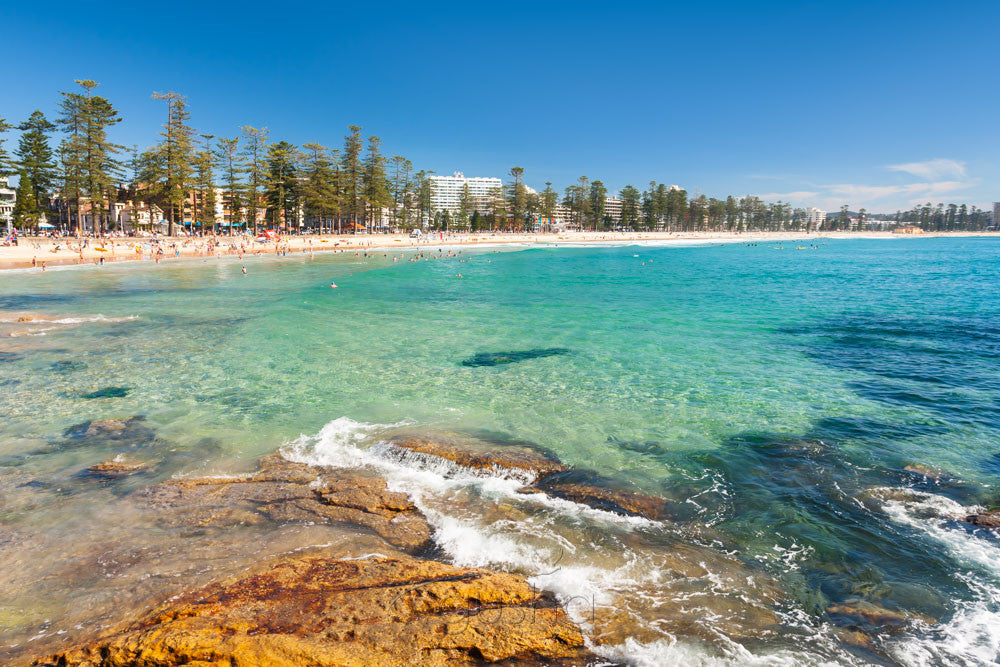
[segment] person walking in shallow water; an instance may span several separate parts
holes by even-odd
[[[247,275],[247,271],[245,266],[243,266],[242,269],[242,273],[245,278]]]

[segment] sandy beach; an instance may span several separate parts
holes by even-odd
[[[286,255],[295,253],[361,251],[369,249],[429,247],[440,245],[471,245],[652,242],[665,241],[739,243],[767,241],[806,241],[824,238],[915,238],[889,232],[820,232],[807,234],[792,232],[755,232],[742,234],[726,232],[574,232],[552,233],[428,233],[421,238],[411,238],[406,234],[308,235],[280,237],[277,241],[261,243],[245,237],[161,237],[157,246],[148,238],[87,239],[83,243],[71,238],[22,237],[18,246],[0,247],[0,270],[36,268],[40,271],[48,267],[127,261],[167,262],[176,258],[229,258]],[[915,237],[951,236],[955,237],[994,236],[998,232],[942,232],[921,234]]]

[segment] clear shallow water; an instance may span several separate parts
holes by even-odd
[[[795,243],[752,246],[523,248],[507,252],[463,250],[462,258],[414,262],[346,255],[247,260],[247,279],[237,263],[188,261],[154,267],[133,264],[0,276],[0,320],[28,312],[81,322],[1,323],[0,362],[0,487],[5,549],[26,566],[4,574],[11,600],[0,599],[0,642],[15,653],[71,628],[66,607],[101,608],[101,580],[75,592],[44,581],[65,565],[65,546],[113,528],[114,541],[142,543],[143,552],[105,578],[164,577],[185,569],[162,555],[186,539],[164,530],[152,540],[142,518],[110,516],[109,502],[153,477],[95,489],[74,477],[81,469],[117,453],[116,445],[69,447],[62,431],[84,420],[145,414],[157,437],[141,454],[164,463],[157,475],[234,472],[283,445],[291,456],[336,465],[369,465],[415,496],[436,527],[439,546],[456,563],[518,569],[559,594],[608,656],[656,664],[693,661],[972,664],[996,661],[1000,650],[1000,541],[955,521],[974,505],[1000,501],[994,485],[1000,470],[1000,242],[992,238],[827,241],[819,250],[795,250]],[[571,504],[517,496],[517,481],[474,478],[372,448],[393,424],[532,442],[578,467],[596,471],[617,485],[667,497],[675,520],[666,524],[622,520]],[[860,601],[922,620],[861,642],[837,608]],[[567,351],[494,366],[462,365],[477,354],[552,349]],[[127,396],[89,399],[81,396],[108,387],[127,388]],[[942,478],[905,470],[916,463],[948,471]],[[218,554],[197,571],[206,577],[226,567]],[[325,536],[295,533],[273,547]]]

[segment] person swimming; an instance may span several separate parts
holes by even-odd
[[[338,287],[335,282],[331,281],[330,286],[332,288],[336,288]]]

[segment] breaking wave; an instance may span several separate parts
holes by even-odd
[[[957,520],[981,508],[964,506],[944,496],[927,492],[909,491],[909,498],[887,500],[882,508],[894,522],[915,530],[940,544],[964,567],[954,575],[969,589],[969,599],[956,601],[953,615],[949,621],[927,628],[920,636],[908,635],[887,644],[887,650],[897,660],[904,665],[960,664],[964,665],[995,664],[1000,660],[1000,541],[986,530],[974,528]]]
[[[504,569],[524,574],[532,585],[553,592],[569,615],[581,626],[593,651],[606,659],[638,665],[693,664],[854,664],[854,657],[842,651],[824,627],[811,622],[802,611],[788,613],[755,578],[762,573],[745,569],[737,559],[709,548],[681,542],[680,529],[669,524],[615,514],[539,493],[521,493],[521,489],[533,480],[530,473],[505,469],[473,470],[446,460],[396,447],[381,438],[391,430],[413,423],[369,424],[342,417],[329,422],[316,435],[302,435],[281,449],[289,460],[320,466],[370,468],[385,478],[391,490],[407,493],[432,524],[435,542],[455,565]],[[753,634],[763,626],[777,623],[800,640],[764,646]],[[792,560],[797,554],[778,554],[784,560]]]

